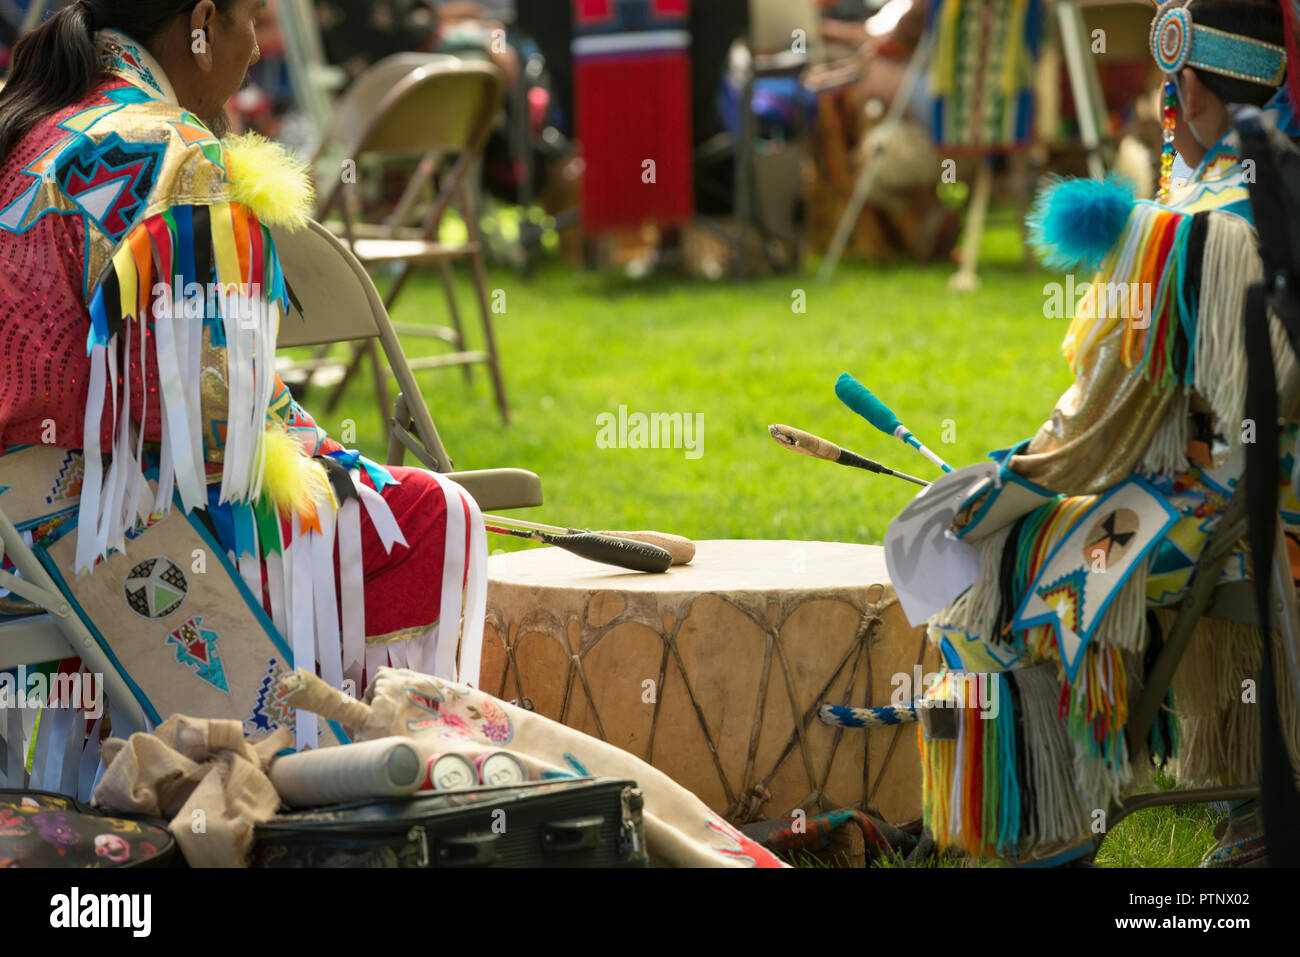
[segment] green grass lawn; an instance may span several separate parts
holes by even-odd
[[[640,281],[549,265],[529,284],[502,270],[491,273],[490,285],[505,292],[506,313],[495,318],[514,421],[505,429],[498,420],[486,371],[478,366],[468,384],[457,369],[419,373],[426,397],[457,468],[524,467],[542,476],[547,504],[535,515],[555,524],[666,529],[697,538],[780,538],[880,543],[889,520],[913,495],[915,486],[795,455],[774,444],[765,427],[774,421],[802,427],[906,472],[933,479],[937,470],[910,449],[878,432],[838,403],[832,388],[838,373],[848,370],[890,404],[919,437],[956,466],[1034,434],[1070,378],[1057,349],[1065,326],[1042,315],[1044,276],[1020,270],[1015,231],[1005,227],[989,237],[982,289],[970,296],[947,292],[948,267],[921,268],[845,266],[832,284],[820,286],[811,275],[771,277],[741,286],[658,276]],[[704,454],[690,459],[682,449],[600,449],[596,417],[624,405],[631,411],[702,414]],[[337,414],[317,418],[335,436],[348,418],[356,423],[357,447],[379,459],[385,448],[368,378],[356,382]],[[398,322],[441,322],[445,314],[440,285],[431,275],[416,280],[393,311]],[[409,355],[439,350],[438,342],[411,339]],[[794,290],[806,292],[807,313],[792,312]]]
[[[911,450],[879,433],[842,406],[833,393],[835,378],[847,370],[878,394],[925,443],[956,467],[1033,435],[1071,379],[1059,349],[1066,321],[1045,318],[1043,284],[1054,277],[1022,269],[1017,229],[1006,218],[993,221],[985,241],[981,289],[970,295],[948,291],[949,267],[843,265],[833,283],[819,286],[810,271],[737,285],[656,275],[641,281],[549,264],[529,283],[502,269],[490,273],[490,287],[505,292],[505,313],[494,318],[514,418],[510,428],[500,426],[486,370],[478,366],[468,384],[457,369],[418,374],[444,441],[459,468],[523,467],[543,477],[546,506],[518,516],[589,528],[656,528],[699,538],[786,539],[881,543],[888,522],[914,494],[915,486],[785,452],[766,433],[769,422],[799,426],[903,471],[934,479],[937,470]],[[1205,808],[1144,811],[1118,826],[1099,862],[1115,866],[1189,866],[1212,845],[1212,817]],[[689,459],[684,450],[600,448],[597,417],[622,405],[632,412],[700,413],[703,417],[702,455]],[[355,422],[356,447],[382,461],[386,447],[368,373],[354,384],[336,415],[316,417],[333,436]],[[410,286],[393,313],[399,323],[445,322],[442,288],[434,276],[422,276]],[[408,341],[410,356],[439,350],[435,340]],[[516,539],[492,539],[492,549],[531,547]],[[806,314],[792,312],[795,290],[806,293]],[[473,297],[462,285],[462,312],[469,316]]]

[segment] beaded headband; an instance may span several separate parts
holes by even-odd
[[[1158,8],[1150,32],[1150,47],[1153,58],[1167,77],[1163,90],[1162,150],[1160,188],[1162,198],[1170,191],[1174,149],[1173,145],[1178,87],[1173,78],[1186,66],[1269,87],[1278,87],[1285,81],[1287,60],[1286,48],[1249,37],[1194,23],[1189,0],[1170,0]]]
[[[1174,74],[1188,66],[1270,87],[1282,85],[1286,69],[1285,47],[1195,23],[1187,0],[1172,0],[1160,8],[1153,22],[1150,35],[1150,51],[1163,72]]]

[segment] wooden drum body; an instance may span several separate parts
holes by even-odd
[[[784,816],[799,806],[810,812],[862,806],[894,824],[905,824],[921,818],[921,772],[914,725],[869,730],[827,727],[816,716],[823,702],[863,707],[889,704],[900,673],[907,676],[901,695],[910,702],[916,665],[927,674],[938,670],[938,654],[924,642],[924,630],[910,628],[888,580],[881,547],[831,543],[770,541],[703,541],[692,564],[658,575],[626,572],[589,562],[553,547],[495,556],[489,561],[489,586],[481,685],[484,690],[623,748],[665,772],[734,823]]]

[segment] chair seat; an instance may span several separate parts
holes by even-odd
[[[1212,594],[1211,603],[1205,614],[1206,618],[1257,626],[1258,620],[1253,581],[1240,581],[1219,585]]]
[[[479,244],[474,242],[459,244],[449,244],[411,239],[359,239],[352,244],[352,251],[363,265],[369,265],[396,262],[432,262],[471,257],[479,253]]]
[[[488,353],[483,351],[462,351],[449,354],[412,358],[407,361],[411,371],[416,371],[482,363],[489,361],[490,357]]]
[[[352,236],[357,239],[381,239],[424,240],[421,231],[418,227],[391,227],[376,223],[354,222],[352,226]],[[333,220],[322,224],[335,236],[346,243],[346,229],[342,220]]]
[[[14,596],[0,598],[0,621],[14,618],[45,614],[45,609],[36,603]]]
[[[541,480],[537,475],[527,470],[507,468],[448,473],[445,477],[459,483],[471,496],[484,512],[540,506],[543,502]]]

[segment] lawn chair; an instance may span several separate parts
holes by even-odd
[[[103,638],[60,589],[29,543],[31,530],[47,519],[47,515],[7,514],[4,495],[0,492],[0,558],[12,563],[13,571],[0,570],[0,588],[9,589],[11,596],[0,609],[0,673],[79,657],[87,673],[102,676],[102,687],[111,705],[113,734],[124,737],[149,727],[148,719]],[[0,711],[0,786],[15,788],[29,785],[25,769],[28,743],[34,734],[37,710],[9,705]],[[98,747],[91,750],[89,775],[81,773],[83,747],[51,753],[52,760],[34,768],[30,786],[87,797],[98,762]],[[16,681],[13,691],[26,691],[25,681]],[[58,720],[43,710],[51,727]],[[69,722],[78,720],[76,712],[64,716]]]
[[[317,217],[326,222],[336,211],[340,218],[335,229],[365,268],[396,268],[397,274],[382,304],[390,311],[417,265],[437,266],[447,298],[451,327],[404,325],[397,329],[401,335],[440,338],[455,347],[452,353],[409,360],[412,371],[461,365],[468,379],[472,364],[488,365],[503,423],[509,422],[509,409],[491,319],[482,241],[468,177],[479,157],[502,99],[502,80],[491,64],[438,55],[398,54],[376,63],[345,93],[325,134],[317,168],[329,170],[329,186],[323,189]],[[417,158],[421,160],[394,212],[382,223],[364,223],[356,210],[356,172],[370,160]],[[468,349],[456,299],[451,264],[468,260],[485,337],[485,349]],[[342,379],[322,410],[332,412],[362,361],[368,357],[374,370],[377,401],[384,417],[391,407],[386,378],[372,343],[355,347]],[[440,241],[439,228],[448,206],[454,207],[465,223],[469,239],[461,244]],[[421,194],[442,167],[441,182],[431,206],[418,227],[406,226]],[[296,366],[312,374],[327,364],[319,353],[313,364]],[[341,161],[342,166],[320,161],[321,156]],[[443,169],[443,160],[455,158]]]
[[[360,340],[373,350],[376,340],[400,389],[392,419],[385,418],[389,444],[387,464],[399,466],[408,450],[426,467],[445,474],[468,490],[484,511],[529,507],[542,504],[541,481],[535,474],[518,468],[455,472],[413,374],[416,363],[407,361],[384,304],[365,269],[340,238],[321,225],[312,221],[307,228],[291,233],[279,228],[272,229],[280,262],[293,291],[295,304],[281,323],[277,345],[284,348]]]

